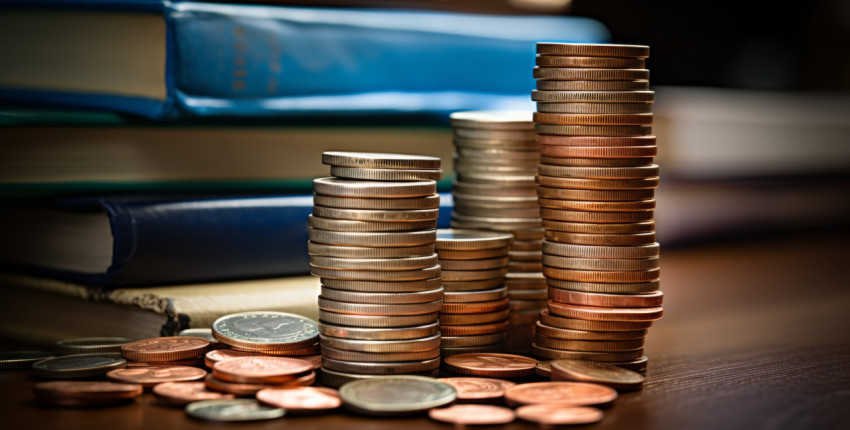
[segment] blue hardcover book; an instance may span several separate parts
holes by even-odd
[[[600,22],[580,17],[500,16],[412,11],[302,8],[140,0],[40,0],[36,1],[0,0],[0,57],[5,61],[0,71],[0,100],[108,109],[156,118],[188,116],[287,116],[317,114],[366,114],[423,113],[443,116],[450,111],[478,109],[529,109],[536,41],[604,42],[610,35]]]
[[[139,286],[242,279],[309,274],[307,219],[312,210],[312,195],[276,197],[192,198],[117,197],[58,199],[43,207],[12,205],[0,207],[0,235],[3,239],[0,260],[3,264],[78,283],[102,286]],[[451,195],[441,195],[439,227],[449,227]]]

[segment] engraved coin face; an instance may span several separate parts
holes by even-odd
[[[507,389],[505,393],[506,402],[510,405],[522,405],[544,403],[560,403],[575,406],[583,406],[607,404],[617,399],[617,393],[613,388],[591,383],[565,382],[539,382],[518,385]]]
[[[528,376],[534,374],[534,370],[538,360],[521,356],[508,354],[488,353],[470,353],[466,354],[459,354],[445,359],[445,367],[449,370],[456,373],[486,376],[503,377],[511,377]]]
[[[340,396],[347,407],[363,413],[375,415],[385,415],[408,414],[422,411],[448,404],[457,398],[457,391],[450,385],[433,378],[407,375],[409,376],[395,376],[379,377],[347,383],[340,388]]]
[[[233,422],[242,421],[253,421],[273,419],[282,417],[285,413],[284,409],[263,405],[252,399],[225,399],[223,400],[209,400],[191,403],[186,407],[186,411],[189,416],[199,419],[213,421]]]
[[[516,385],[515,383],[498,379],[467,377],[453,377],[449,378],[442,378],[438,380],[447,383],[453,386],[457,391],[458,399],[463,400],[495,399],[500,398],[504,395],[505,389]]]
[[[153,391],[160,399],[172,404],[181,405],[203,400],[226,399],[235,397],[229,394],[224,394],[209,390],[203,382],[166,382],[158,384],[153,387]]]
[[[488,405],[464,404],[466,405],[453,405],[446,408],[437,408],[429,410],[429,417],[434,420],[459,425],[491,425],[506,424],[515,420],[516,415],[512,409],[500,406]]]
[[[308,318],[293,314],[278,312],[243,312],[222,317],[215,321],[212,328],[215,336],[227,344],[229,339],[244,344],[265,344],[278,345],[283,344],[295,346],[300,345],[306,346],[315,343],[318,336],[318,323]]]
[[[269,388],[259,391],[256,395],[257,399],[263,403],[284,408],[291,411],[296,410],[313,410],[313,411],[334,409],[341,406],[342,402],[336,389],[321,387],[292,387],[290,388]]]
[[[563,425],[586,424],[597,422],[601,420],[604,416],[603,412],[598,409],[590,407],[577,407],[561,404],[536,404],[519,407],[516,411],[517,416],[524,420],[537,423],[543,425]]]
[[[141,384],[147,386],[165,382],[178,382],[193,381],[203,379],[207,374],[207,372],[199,368],[184,366],[169,366],[155,366],[136,368],[115,369],[106,374],[108,378],[121,382]]]

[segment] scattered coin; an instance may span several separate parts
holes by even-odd
[[[139,384],[148,387],[161,383],[168,382],[185,382],[201,380],[207,375],[207,372],[199,368],[184,366],[150,366],[152,367],[118,369],[112,370],[106,374],[107,378],[120,382]]]
[[[206,386],[203,382],[164,382],[154,386],[152,391],[163,402],[174,405],[185,405],[196,401],[220,399],[232,399],[234,396],[230,394],[224,394],[217,392],[208,390]]]
[[[261,403],[285,409],[287,411],[292,412],[297,411],[301,412],[308,411],[325,411],[335,409],[342,405],[342,401],[337,390],[331,388],[321,387],[289,387],[285,388],[267,388],[257,392],[256,397]]]
[[[516,409],[516,413],[519,418],[524,420],[546,426],[557,425],[575,425],[595,423],[602,420],[604,413],[599,409],[590,407],[572,406],[568,404],[552,404],[545,403],[522,406]]]
[[[293,380],[302,374],[312,371],[314,367],[312,363],[296,358],[282,357],[255,356],[257,357],[241,357],[217,362],[213,367],[213,376],[218,379],[231,382],[244,383],[257,383],[261,384],[282,383]]]
[[[56,351],[58,355],[80,354],[93,353],[120,353],[123,345],[132,341],[124,337],[86,337],[84,338],[78,338],[61,340],[56,343]]]
[[[34,387],[36,402],[54,406],[101,406],[128,402],[143,393],[143,386],[135,384],[95,381],[52,381],[36,383]]]
[[[454,401],[457,397],[457,391],[450,385],[432,378],[415,376],[385,376],[359,381],[351,382],[341,387],[339,393],[345,405],[352,410],[369,415],[405,415],[420,412],[445,405]]]
[[[125,344],[121,348],[122,355],[129,360],[143,362],[164,362],[181,360],[203,356],[211,342],[203,338],[174,336],[172,337],[163,337],[141,340]]]
[[[104,375],[113,370],[124,368],[127,362],[118,354],[85,354],[69,355],[41,360],[32,365],[33,375],[40,378],[59,379],[67,379],[91,377]]]
[[[643,386],[644,376],[636,372],[612,365],[585,361],[573,360],[554,360],[551,365],[551,377],[553,381],[565,381],[588,382],[606,385],[615,389],[622,390],[632,390],[639,389]]]
[[[461,400],[478,401],[499,399],[503,397],[506,389],[517,384],[513,382],[498,379],[471,377],[452,377],[448,378],[442,378],[438,380],[447,383],[453,386],[457,392],[457,399]]]
[[[462,405],[453,405],[448,407],[431,409],[428,414],[431,419],[442,422],[450,423],[461,426],[466,425],[491,425],[506,424],[515,420],[516,415],[512,409],[500,406],[490,405],[464,404]]]
[[[0,371],[11,370],[29,369],[37,362],[54,357],[54,354],[43,351],[2,351],[0,354]]]
[[[497,377],[520,377],[533,375],[538,360],[522,356],[509,354],[481,353],[455,355],[446,359],[443,366],[445,370],[458,374]]]
[[[612,388],[597,384],[578,382],[538,382],[517,385],[506,389],[505,396],[508,405],[515,406],[546,403],[568,404],[574,406],[604,405],[613,402],[617,397],[617,392]]]
[[[210,421],[232,422],[247,421],[255,421],[273,419],[282,417],[285,413],[284,409],[259,404],[256,400],[250,399],[222,399],[218,400],[208,400],[191,403],[186,406],[186,411],[189,416],[193,418]]]

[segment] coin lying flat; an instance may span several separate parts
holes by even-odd
[[[438,380],[447,383],[453,386],[457,392],[457,396],[458,400],[490,400],[502,398],[506,389],[517,384],[513,382],[497,379],[473,377],[452,377],[448,378],[442,378]]]
[[[267,388],[256,393],[257,400],[265,404],[285,409],[287,411],[324,411],[337,408],[342,405],[342,401],[337,390],[331,388],[321,387],[290,387],[288,388]]]
[[[540,312],[540,322],[548,326],[574,330],[601,331],[630,331],[646,329],[652,325],[652,321],[612,321],[590,320],[578,319],[565,317],[552,313],[547,309]]]
[[[207,375],[207,372],[199,368],[184,366],[149,366],[151,367],[115,369],[109,372],[105,375],[110,379],[120,382],[139,384],[147,387],[166,382],[185,382],[201,380]]]
[[[100,406],[127,402],[143,393],[142,385],[111,382],[91,381],[50,381],[35,384],[34,390],[36,402],[56,406]]]
[[[56,343],[56,352],[60,355],[95,353],[120,353],[123,345],[130,342],[131,339],[123,337],[87,337],[83,338],[78,338],[61,340]]]
[[[643,322],[653,321],[661,318],[664,310],[660,307],[632,308],[613,308],[577,305],[568,304],[551,301],[548,304],[550,313],[568,318],[597,321],[628,322]]]
[[[218,340],[213,336],[211,328],[190,328],[182,330],[178,333],[178,336],[193,337],[199,337],[210,341],[211,346],[218,346]]]
[[[386,328],[393,328],[414,326],[433,323],[437,317],[438,309],[430,313],[407,315],[360,315],[346,314],[319,309],[319,320],[330,324],[359,327]]]
[[[533,129],[533,125],[530,111],[468,111],[464,112],[455,112],[450,115],[450,122],[453,127],[470,128],[477,128],[491,130],[529,130]]]
[[[310,260],[311,266],[337,270],[365,270],[392,271],[399,270],[401,271],[422,269],[435,266],[438,262],[438,257],[436,253],[431,255],[419,257],[405,257],[376,259],[356,258],[343,258],[316,256],[312,256]]]
[[[427,256],[434,254],[434,247],[433,243],[424,245],[380,248],[360,246],[342,246],[317,243],[310,241],[308,244],[308,254],[311,256],[321,256],[341,258],[397,258]]]
[[[614,294],[592,293],[552,289],[549,296],[552,300],[565,303],[588,306],[628,308],[649,307],[657,307],[662,305],[663,293],[659,291],[643,294]]]
[[[551,365],[552,373],[551,377],[553,381],[565,381],[588,382],[606,385],[615,389],[622,390],[633,390],[641,388],[645,379],[643,375],[633,371],[607,364],[575,360],[554,360]]]
[[[368,340],[348,339],[332,337],[321,335],[320,340],[322,345],[331,348],[349,351],[353,351],[377,353],[395,353],[416,352],[431,351],[440,346],[440,334],[434,334],[434,335],[422,338],[402,340]]]
[[[203,420],[228,422],[251,421],[265,420],[279,418],[285,415],[285,410],[280,408],[263,405],[252,399],[224,399],[220,400],[209,400],[191,403],[186,406],[186,412],[190,417]]]
[[[54,357],[54,354],[43,351],[2,351],[0,354],[0,371],[9,370],[29,369],[37,362]]]
[[[330,171],[331,175],[340,178],[379,181],[417,181],[430,180],[437,181],[442,178],[442,170],[438,169],[427,170],[421,169],[391,169],[361,168],[343,167],[333,166]]]
[[[408,198],[427,197],[436,194],[436,183],[430,180],[423,181],[386,182],[357,180],[326,177],[313,180],[313,189],[314,193],[339,197],[389,198]]]
[[[220,318],[213,323],[213,332],[216,338],[229,345],[260,352],[267,351],[282,351],[302,348],[315,344],[318,338],[318,326],[316,322],[308,318],[295,314],[267,311],[255,311],[232,314]]]
[[[539,80],[537,82],[536,89],[541,90],[568,91],[645,91],[650,89],[649,80],[629,80],[627,81],[607,80]],[[559,104],[573,104],[567,102]]]
[[[281,384],[259,384],[239,383],[224,381],[217,379],[212,375],[207,375],[203,382],[208,389],[218,392],[232,394],[236,396],[253,396],[259,391],[266,388],[277,388],[281,387]],[[309,383],[303,384],[297,383],[297,385],[294,380],[286,384],[287,386],[291,385],[296,386],[309,385]]]
[[[441,159],[437,157],[402,154],[382,153],[353,152],[333,151],[325,151],[322,155],[322,163],[326,165],[357,168],[400,169],[439,169],[441,164]]]
[[[535,331],[538,335],[550,338],[590,341],[628,340],[642,338],[647,335],[647,329],[628,331],[599,331],[573,330],[554,327],[546,325],[540,321],[536,321]]]
[[[234,396],[230,394],[224,394],[217,392],[208,390],[206,386],[203,382],[166,382],[157,384],[153,388],[153,392],[159,400],[172,405],[185,405],[196,401],[222,399],[232,399]]]
[[[259,356],[263,355],[262,353],[250,351],[242,351],[231,349],[218,349],[210,351],[205,354],[204,363],[210,369],[218,362],[230,359],[251,356]]]
[[[143,362],[164,362],[181,360],[203,356],[210,344],[207,339],[193,337],[174,336],[170,337],[163,337],[141,340],[125,344],[121,348],[122,355],[129,360]]]
[[[457,425],[491,425],[506,424],[515,420],[516,415],[512,409],[500,406],[490,405],[464,404],[466,405],[454,405],[444,408],[439,408],[431,409],[428,414],[431,419],[442,422],[451,423]]]
[[[612,388],[597,384],[578,382],[537,382],[518,385],[508,388],[505,393],[505,397],[508,404],[513,406],[546,403],[556,403],[564,405],[569,404],[573,406],[585,406],[609,404],[617,398],[617,392]]]
[[[592,56],[638,58],[645,58],[649,56],[649,46],[641,45],[601,44],[567,43],[537,42],[537,54],[554,55],[577,56]]]
[[[508,233],[502,233],[481,231],[454,229],[439,229],[437,232],[437,240],[434,247],[438,250],[473,250],[497,248],[502,248],[510,246],[513,236]]]
[[[312,363],[297,358],[257,356],[258,357],[240,357],[218,362],[213,367],[213,375],[218,379],[231,382],[244,383],[283,383],[294,379],[307,372],[312,371],[314,367]]]
[[[106,374],[110,371],[126,367],[126,360],[114,353],[112,354],[101,354],[69,355],[42,360],[32,365],[33,375],[40,378],[60,379],[79,378],[98,376]]]
[[[338,360],[325,357],[322,364],[322,369],[345,373],[377,375],[415,374],[425,372],[434,371],[439,368],[440,362],[440,357],[422,360],[391,362],[361,362]]]
[[[445,370],[458,374],[467,375],[498,377],[516,377],[529,376],[534,374],[534,368],[538,360],[517,355],[492,353],[473,353],[455,355],[446,359],[443,366]]]
[[[600,410],[596,408],[564,405],[558,404],[535,404],[519,407],[516,411],[517,416],[521,419],[543,425],[574,425],[595,423],[602,420],[604,413]]]
[[[597,81],[602,80],[648,80],[650,74],[648,69],[608,68],[583,68],[561,67],[534,67],[533,72],[534,78],[540,80],[593,80]]]
[[[538,66],[551,67],[575,67],[598,68],[643,68],[645,65],[645,59],[641,58],[635,58],[596,56],[574,56],[536,55],[536,63]]]
[[[369,415],[403,415],[415,413],[442,406],[452,402],[457,398],[457,391],[450,385],[432,378],[413,376],[386,376],[348,383],[341,387],[339,393],[345,405],[352,410]]]
[[[320,333],[327,336],[331,336],[339,338],[371,340],[396,340],[421,338],[434,335],[440,331],[439,322],[432,322],[432,323],[409,327],[393,328],[377,328],[335,325],[324,323],[319,324]]]

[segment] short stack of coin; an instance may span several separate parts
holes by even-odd
[[[508,254],[513,237],[508,233],[468,230],[444,229],[437,232],[436,248],[441,266],[445,295],[440,316],[441,346],[442,357],[447,357],[456,354],[476,352],[500,352],[505,350],[509,320],[509,301],[504,280],[507,272]]]
[[[545,237],[543,244],[543,273],[549,286],[549,303],[538,324],[534,348],[537,357],[552,359],[578,359],[619,364],[635,369],[644,369],[647,360],[643,352],[645,331],[662,313],[659,286],[659,246],[655,241],[653,213],[655,205],[654,190],[658,183],[658,166],[652,163],[656,152],[655,137],[651,135],[653,91],[649,91],[649,71],[643,67],[650,51],[647,46],[537,43],[537,66],[534,70],[538,88],[531,94],[538,107],[533,117],[541,156],[537,179],[539,202]]]
[[[440,339],[438,315],[442,305],[443,293],[437,255],[434,251],[439,204],[435,181],[441,177],[440,158],[410,155],[339,152],[325,152],[321,161],[330,165],[333,177],[316,179],[314,183],[314,209],[309,221],[309,245],[312,274],[321,278],[322,288],[319,299],[320,317],[319,331],[323,363],[320,378],[324,385],[337,387],[347,382],[390,374],[410,374],[431,375],[438,371]]]
[[[452,227],[462,229],[492,230],[513,233],[514,241],[509,253],[507,284],[511,313],[507,350],[517,353],[530,353],[534,327],[539,311],[546,306],[546,284],[541,272],[542,265],[541,242],[543,237],[534,179],[539,159],[531,112],[490,111],[454,112],[450,117],[453,129],[456,150],[454,165],[457,176],[453,186],[454,212],[452,216]]]

